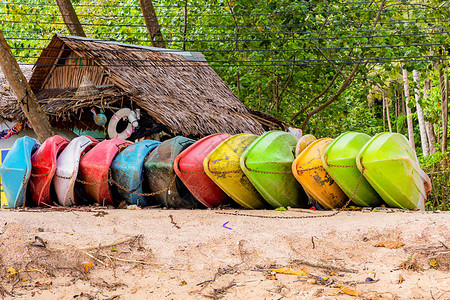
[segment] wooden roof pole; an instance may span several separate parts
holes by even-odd
[[[157,17],[151,0],[139,0],[141,8],[145,22],[151,41],[152,46],[155,47],[165,48],[166,47],[164,39],[161,32],[161,26],[159,25]]]
[[[5,39],[1,30],[0,31],[0,66],[13,91],[16,96],[21,108],[36,134],[38,139],[41,143],[46,139],[54,134],[48,119],[40,106],[25,77],[22,72]]]
[[[71,35],[78,36],[86,37],[86,35],[83,29],[75,11],[72,5],[71,0],[56,0],[58,6],[62,16],[65,24],[67,27]]]

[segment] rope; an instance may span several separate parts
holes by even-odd
[[[276,219],[304,219],[321,218],[332,217],[337,215],[343,211],[350,203],[354,197],[359,187],[362,180],[364,171],[364,166],[360,176],[357,184],[351,196],[345,204],[345,205],[338,210],[330,214],[317,216],[266,216],[262,215],[244,214],[236,212],[232,213],[233,212],[223,212],[217,211],[215,212],[219,214],[232,215],[240,216],[253,217],[259,218]]]
[[[246,169],[252,172],[266,174],[292,174],[292,172],[291,170],[282,172],[276,172],[264,171],[252,169],[247,166],[247,157],[245,157],[244,160],[244,165]]]

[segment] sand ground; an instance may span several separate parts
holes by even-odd
[[[283,216],[313,216],[330,214],[326,212],[215,210],[115,209],[80,208],[64,211],[52,209],[0,210],[0,296],[5,298],[32,299],[279,299],[450,299],[450,212],[405,212],[388,210],[375,212],[346,211],[332,217],[293,219],[267,218],[220,214],[233,212],[272,217]],[[292,268],[298,275],[280,274],[268,269]],[[386,242],[400,242],[395,249],[375,246]]]

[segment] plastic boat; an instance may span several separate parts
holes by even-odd
[[[149,154],[144,164],[145,177],[151,192],[155,193],[155,199],[165,207],[182,208],[195,208],[203,205],[196,199],[183,183],[176,175],[174,169],[174,162],[176,157],[184,150],[196,142],[194,140],[180,136],[177,136],[168,140],[164,141]]]
[[[148,154],[158,146],[160,142],[152,140],[144,140],[129,146],[115,157],[111,165],[112,178],[121,187],[117,187],[117,190],[122,199],[126,200],[127,203],[141,206],[145,206],[149,204],[151,198],[140,194],[143,194],[144,190],[143,186],[144,182],[144,161]]]
[[[256,209],[267,207],[267,204],[263,198],[254,187],[242,170],[240,166],[240,157],[247,147],[259,136],[245,133],[232,136],[224,141],[219,145],[208,155],[204,161],[204,169],[207,175],[227,194],[236,202],[245,208]]]
[[[79,165],[81,157],[99,142],[95,139],[86,135],[82,135],[72,140],[60,154],[57,159],[55,175],[53,181],[58,203],[63,206],[78,205],[78,198],[74,191],[77,184],[76,181],[79,169]]]
[[[305,207],[307,203],[307,198],[302,188],[293,175],[291,170],[291,166],[294,159],[294,153],[297,142],[297,138],[292,134],[280,131],[270,131],[262,135],[253,141],[244,152],[240,159],[241,168],[252,184],[269,204],[274,207]]]

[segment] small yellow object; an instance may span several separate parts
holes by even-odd
[[[7,269],[7,271],[10,275],[11,276],[12,276],[18,273],[13,267],[11,267]]]
[[[360,294],[359,292],[351,289],[344,285],[340,285],[340,290],[339,290],[333,293],[337,294],[342,292],[346,294],[355,296],[359,296]]]
[[[85,273],[89,272],[92,268],[94,266],[92,262],[88,262],[86,263],[82,263],[83,269],[83,270]]]
[[[182,282],[181,280],[180,286],[184,286],[187,285],[187,282],[183,280]]]
[[[269,269],[269,271],[273,271],[277,273],[284,274],[293,275],[302,276],[306,276],[309,274],[305,271],[307,270],[304,268],[301,270],[294,270],[290,268],[283,268],[279,269]]]
[[[429,264],[430,266],[435,268],[435,266],[436,268],[438,264],[436,260],[437,259],[434,259],[430,261]]]

